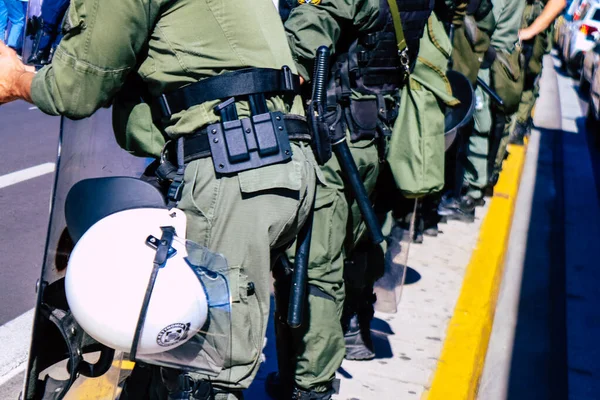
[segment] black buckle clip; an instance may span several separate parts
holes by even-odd
[[[282,68],[283,86],[286,92],[287,91],[295,91],[294,78],[293,80],[294,76],[292,73],[291,69],[286,65],[285,64]]]

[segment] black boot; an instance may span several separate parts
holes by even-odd
[[[330,400],[332,396],[335,392],[334,390],[330,390],[326,392],[320,393],[312,391],[306,391],[295,387],[292,396],[292,400]]]
[[[372,342],[370,336],[370,331],[365,335],[365,329],[361,329],[359,322],[358,316],[354,315],[350,320],[344,336],[346,347],[346,353],[345,358],[349,360],[370,360],[375,358],[375,354],[372,350]]]
[[[412,239],[413,243],[421,244],[424,240],[424,221],[422,216],[418,214],[415,223],[413,237]]]
[[[438,213],[438,207],[440,200],[440,196],[438,195],[426,197],[423,201],[423,234],[428,236],[435,237],[439,234],[438,225],[440,221],[440,217]]]
[[[532,124],[530,120],[526,122],[516,122],[514,130],[510,133],[509,143],[519,145],[523,145],[525,137],[530,135],[531,127]]]
[[[265,384],[267,394],[272,398],[276,400],[286,400],[290,397],[285,397],[283,385],[282,384],[278,373],[274,372],[268,374]],[[308,400],[329,400],[333,394],[338,391],[332,387],[329,391],[324,392],[319,392],[309,391],[294,387],[291,394],[291,399]],[[339,389],[339,381],[336,379],[333,386]]]
[[[467,194],[459,198],[451,197],[442,199],[438,208],[439,215],[447,217],[447,219],[457,220],[470,223],[474,222],[475,218],[475,212],[476,200]]]

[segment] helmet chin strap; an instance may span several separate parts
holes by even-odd
[[[153,268],[147,287],[136,327],[129,358],[135,362],[139,340],[141,336],[146,318],[147,310],[150,302],[151,296],[159,270],[164,266],[167,260],[172,254],[170,250],[175,234],[175,228],[171,226],[161,227],[162,233],[161,239],[156,244],[156,254],[153,263]],[[152,243],[150,238],[149,241]]]

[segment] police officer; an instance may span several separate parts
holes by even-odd
[[[56,51],[52,63],[36,73],[29,72],[9,47],[0,45],[0,103],[21,99],[32,102],[47,114],[83,118],[114,102],[113,121],[117,141],[134,154],[158,158],[167,140],[182,144],[185,157],[184,176],[172,178],[170,197],[187,215],[187,238],[225,256],[232,270],[232,321],[231,357],[217,377],[211,378],[212,386],[204,398],[200,394],[200,388],[206,389],[206,377],[195,373],[186,374],[154,367],[136,371],[138,381],[127,386],[124,396],[143,399],[190,398],[240,399],[257,372],[269,313],[271,256],[292,242],[299,227],[306,219],[312,204],[315,174],[314,158],[308,142],[306,123],[287,116],[291,113],[303,114],[301,102],[295,92],[299,84],[292,74],[295,69],[279,16],[270,0],[247,2],[214,2],[203,0],[185,0],[181,1],[147,0],[140,3],[127,0],[76,0],[71,2],[65,36]],[[240,118],[275,112],[286,114],[272,114],[267,126],[253,119],[250,133],[272,135],[274,131],[286,132],[291,142],[289,151],[267,148],[264,153],[277,155],[272,163],[252,152],[238,154],[243,161],[249,157],[263,166],[229,173],[219,173],[221,169],[239,166],[235,159],[223,158],[216,166],[207,139],[206,125],[213,124],[215,131],[223,131],[222,120],[230,120],[233,127]],[[140,92],[120,92],[126,81],[134,77],[141,78]],[[129,101],[147,94],[148,103]],[[281,147],[286,140],[280,135],[277,141]]]
[[[458,219],[469,222],[475,221],[475,207],[484,204],[483,196],[485,190],[489,183],[490,157],[495,159],[497,151],[493,149],[495,143],[490,134],[504,131],[506,118],[512,111],[507,113],[503,111],[493,116],[489,97],[479,85],[476,90],[476,99],[475,126],[468,140],[463,176],[464,190],[461,194],[444,199],[440,205],[439,212],[449,218]],[[506,59],[513,59],[511,75],[519,76],[519,68],[520,50],[518,46],[518,32],[526,2],[518,0],[492,0],[492,8],[487,10],[487,15],[477,22],[477,28],[485,33],[489,33],[490,38],[488,56],[491,54],[490,60],[483,63],[477,75],[486,84],[490,85],[490,73],[493,69],[493,63],[499,63],[497,59],[501,54]],[[498,89],[500,85],[517,88],[519,83],[502,82],[496,81],[491,89]],[[511,93],[512,99],[502,99],[514,103],[514,98],[520,99],[520,91],[516,93]]]
[[[368,193],[372,192],[377,178],[384,149],[385,136],[389,134],[397,112],[398,90],[405,82],[411,65],[415,63],[420,37],[433,4],[429,0],[389,3],[385,0],[303,0],[291,10],[285,24],[289,42],[301,76],[309,83],[317,48],[323,45],[328,46],[332,53],[330,77],[327,95],[329,125],[342,139],[347,138],[362,181]],[[333,157],[321,169],[326,184],[318,187],[311,247],[308,280],[309,285],[308,308],[303,327],[293,332],[293,343],[287,343],[284,325],[277,322],[278,353],[288,355],[281,358],[279,364],[282,381],[278,382],[272,374],[266,389],[278,396],[274,390],[293,386],[293,399],[329,399],[332,393],[335,374],[344,357],[367,359],[375,357],[371,350],[366,347],[357,334],[356,311],[345,310],[343,324],[347,334],[346,343],[340,321],[346,295],[353,293],[359,296],[358,302],[346,297],[346,305],[367,301],[371,307],[372,291],[363,299],[361,289],[344,283],[344,275],[351,271],[344,264],[365,231],[360,212],[337,158]],[[366,277],[358,270],[352,282],[361,282]],[[283,320],[284,310],[278,307],[276,321]],[[358,344],[354,348],[344,344]]]
[[[539,93],[539,79],[542,68],[542,58],[547,51],[549,36],[548,27],[566,6],[566,0],[549,0],[543,1],[537,0],[528,3],[524,12],[522,28],[519,32],[519,38],[522,42],[527,56],[525,85],[520,104],[514,119],[514,127],[511,131],[511,143],[522,144],[525,136],[530,134],[532,123],[532,112]]]
[[[419,201],[415,218],[413,242],[418,243],[423,242],[423,235],[436,236],[438,232],[437,224],[439,220],[437,209],[440,197],[440,192],[444,186],[445,176],[444,156],[445,148],[444,134],[445,128],[445,113],[449,107],[457,107],[459,102],[453,95],[446,73],[452,51],[452,45],[448,36],[451,26],[458,27],[462,26],[467,4],[466,0],[437,0],[420,43],[420,49],[416,66],[411,76],[410,92],[403,93],[412,100],[403,102],[400,116],[394,130],[399,132],[393,136],[387,156],[396,184],[411,200],[405,200],[404,212],[399,208],[397,213],[398,221],[401,227],[408,230],[411,223],[415,197],[423,196]],[[420,141],[426,141],[428,145],[421,147]],[[415,158],[423,164],[415,166]],[[411,148],[414,152],[407,152],[406,148]],[[411,141],[411,137],[418,139]]]

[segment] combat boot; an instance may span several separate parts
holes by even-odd
[[[331,396],[337,392],[339,388],[339,380],[335,379],[330,390],[323,392],[308,391],[295,387],[293,388],[291,398],[294,399],[326,400],[331,399]],[[275,400],[286,400],[291,397],[285,395],[284,388],[278,372],[273,372],[268,374],[266,379],[265,386],[268,395]]]
[[[524,145],[524,138],[530,134],[532,124],[530,119],[526,122],[516,122],[514,130],[510,133],[509,144]]]
[[[365,335],[365,329],[361,329],[359,322],[358,315],[353,315],[349,322],[348,328],[344,335],[346,350],[345,358],[349,360],[370,360],[375,358],[375,354],[372,350],[372,344],[370,336],[370,331]]]
[[[328,391],[319,393],[319,392],[310,391],[306,391],[295,387],[292,396],[292,400],[330,400],[335,392],[336,391],[332,389]]]
[[[427,198],[423,201],[423,234],[427,236],[436,237],[439,233],[438,224],[440,221],[440,217],[438,213],[439,198],[437,197]]]
[[[447,219],[451,219],[471,223],[475,221],[475,208],[477,201],[469,195],[465,195],[459,198],[453,197],[443,198],[438,207],[438,211],[439,215],[447,217]]]

